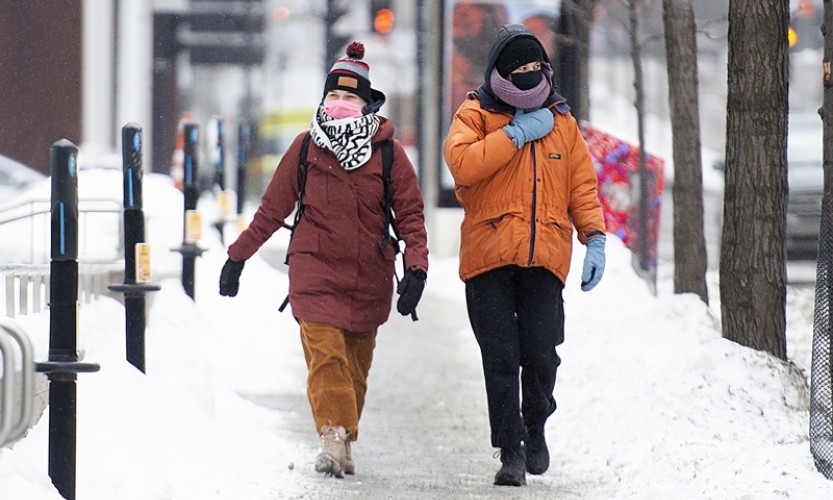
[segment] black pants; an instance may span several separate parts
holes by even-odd
[[[557,367],[561,364],[555,348],[564,340],[563,284],[552,272],[540,267],[526,268],[506,266],[479,275],[466,281],[466,295],[469,318],[481,351],[490,420],[492,446],[497,447],[513,446],[525,439],[526,428],[542,425],[555,410],[556,404],[553,395]]]

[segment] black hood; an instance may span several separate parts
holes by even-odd
[[[375,113],[379,111],[386,101],[386,97],[384,93],[376,89],[371,88],[371,100],[363,109],[363,114],[368,114]]]
[[[492,44],[484,70],[484,83],[476,91],[482,107],[493,111],[514,113],[515,108],[505,103],[495,96],[492,90],[490,80],[491,74],[500,53],[512,40],[522,37],[532,38],[540,47],[547,61],[549,55],[544,47],[531,31],[525,26],[521,24],[509,24],[501,27]],[[564,98],[555,92],[555,84],[551,79],[552,93],[544,103],[544,107],[548,107],[554,104],[560,113],[565,114],[570,110]]]

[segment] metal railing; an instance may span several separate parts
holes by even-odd
[[[5,205],[0,213],[0,226],[16,237],[4,244],[5,254],[0,257],[8,263],[0,264],[0,309],[0,377],[0,448],[19,440],[47,408],[46,399],[50,391],[46,373],[86,370],[90,364],[78,363],[67,368],[67,363],[35,362],[32,346],[28,336],[15,324],[6,318],[43,312],[50,302],[50,245],[51,201],[35,199]],[[84,305],[109,293],[107,286],[122,281],[124,252],[122,203],[118,199],[89,199],[78,202],[81,250],[78,260],[78,305]],[[112,239],[116,244],[101,251],[100,245],[90,242],[92,234],[100,239],[101,220],[96,220],[96,214],[109,214],[117,220],[117,230]]]
[[[117,199],[101,198],[78,200],[80,248],[79,264],[113,263],[123,258],[124,243],[123,238],[123,214],[122,201]],[[45,264],[49,262],[49,248],[51,205],[51,200],[35,199],[4,205],[0,214],[0,226],[29,219],[29,224],[19,229],[28,231],[28,252],[19,252],[13,256],[15,262],[31,264]],[[115,236],[117,243],[113,254],[102,256],[89,253],[88,228],[96,224],[89,220],[96,214],[109,214],[118,217],[118,227]],[[16,242],[23,242],[25,235],[16,234]],[[93,231],[101,228],[93,226]],[[24,253],[29,254],[23,258]]]
[[[5,308],[1,315],[10,318],[14,318],[20,315],[38,314],[44,310],[49,302],[49,295],[50,273],[49,265],[15,264],[0,264],[0,298],[0,306]],[[79,265],[78,295],[84,299],[79,304],[87,304],[109,293],[108,285],[120,282],[123,274],[123,268],[118,262],[108,263]]]
[[[12,250],[10,255],[0,256],[15,263],[0,264],[0,306],[5,308],[2,315],[11,318],[32,313],[40,313],[49,302],[49,248],[51,201],[36,199],[5,205],[0,213],[0,226],[28,220],[28,224],[15,229],[15,241],[23,244],[16,251]],[[123,266],[118,263],[124,259],[123,220],[122,201],[114,199],[103,198],[78,200],[80,225],[81,230],[79,264],[79,297],[83,295],[83,304],[108,293],[107,286],[120,281]],[[118,231],[113,236],[117,243],[111,253],[103,255],[83,252],[90,247],[87,229],[95,225],[94,214],[111,214],[118,219]],[[12,245],[3,245],[8,253]],[[28,238],[28,248],[23,250],[26,244]]]
[[[3,366],[2,393],[0,400],[0,448],[22,437],[31,426],[34,413],[34,389],[35,365],[32,345],[26,333],[18,326],[4,319],[0,319],[0,360]],[[15,391],[16,371],[22,373],[22,380],[19,391]],[[16,412],[16,392],[20,393],[20,411]],[[17,352],[19,348],[21,362],[19,370],[16,369]],[[18,349],[15,349],[13,341],[17,343]]]

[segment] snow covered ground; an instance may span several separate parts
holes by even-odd
[[[286,275],[257,255],[246,264],[237,298],[219,297],[216,284],[226,253],[211,225],[216,209],[211,198],[202,198],[204,254],[196,266],[196,301],[187,298],[177,277],[180,256],[168,250],[181,244],[181,195],[165,176],[147,175],[143,184],[154,275],[163,290],[152,295],[148,319],[146,376],[125,361],[124,308],[114,299],[104,298],[80,308],[80,342],[86,361],[101,363],[101,372],[78,376],[77,498],[89,500],[399,498],[729,499],[833,499],[833,484],[815,470],[808,442],[808,411],[813,292],[811,288],[790,288],[788,300],[788,364],[720,338],[717,276],[709,274],[711,303],[708,307],[692,295],[673,295],[671,266],[660,267],[657,297],[631,271],[630,254],[615,237],[608,240],[606,277],[589,294],[579,291],[577,270],[585,253],[579,246],[565,292],[567,327],[556,391],[559,408],[546,426],[553,464],[544,476],[528,476],[529,486],[519,489],[491,486],[499,463],[490,444],[479,352],[468,324],[456,258],[433,259],[418,323],[394,314],[380,331],[360,440],[354,447],[357,475],[340,480],[319,476],[312,468],[318,445],[305,392],[306,371],[294,319],[276,309],[287,293]],[[48,410],[22,441],[0,451],[0,499],[61,499],[47,475]],[[17,318],[35,342],[38,361],[47,358],[48,314]],[[78,184],[119,190],[122,173],[110,170],[81,171]],[[268,243],[263,255],[279,255],[288,235],[282,230]],[[234,238],[231,223],[226,238]]]

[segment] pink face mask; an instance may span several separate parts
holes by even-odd
[[[358,118],[362,116],[362,110],[363,106],[361,104],[348,101],[344,99],[334,99],[325,103],[323,109],[324,113],[335,119],[346,118]]]

